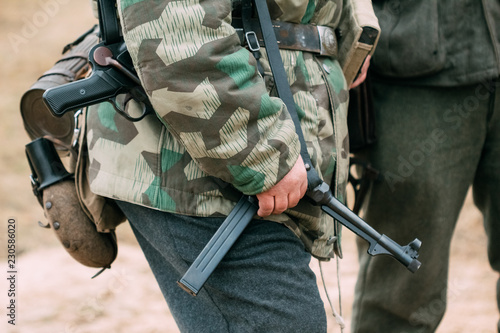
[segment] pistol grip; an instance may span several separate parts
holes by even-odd
[[[59,117],[63,116],[67,112],[77,110],[83,107],[100,103],[108,100],[117,94],[121,87],[118,82],[102,71],[96,71],[88,78],[63,85],[51,88],[45,91],[43,95],[43,101],[54,116]]]

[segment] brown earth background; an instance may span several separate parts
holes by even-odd
[[[22,95],[34,82],[60,58],[62,47],[96,23],[91,14],[89,0],[3,0],[0,15],[0,82],[1,118],[0,129],[0,268],[0,332],[19,333],[88,333],[92,332],[129,333],[178,332],[154,279],[128,225],[123,225],[118,228],[119,255],[112,269],[94,280],[89,279],[97,271],[78,264],[62,248],[52,231],[39,228],[36,222],[44,220],[43,213],[31,192],[28,167],[24,154],[24,145],[30,141],[24,130],[19,111],[19,102]],[[448,298],[449,304],[447,313],[437,333],[481,333],[494,332],[498,315],[495,299],[496,274],[489,267],[486,256],[486,241],[479,212],[475,209],[469,196],[464,207],[452,244],[452,256]],[[344,258],[340,262],[340,270],[343,314],[347,327],[345,332],[349,332],[353,292],[358,267],[354,235],[347,229],[344,233]],[[7,226],[9,218],[16,220],[16,326],[8,324],[7,309],[9,303],[7,277]],[[335,262],[324,264],[324,273],[328,291],[338,311],[338,293]],[[331,315],[329,321],[329,332],[341,332]],[[310,265],[317,274],[320,283],[318,263],[314,261]]]

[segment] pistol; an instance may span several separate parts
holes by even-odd
[[[43,100],[53,115],[60,118],[67,112],[76,110],[107,101],[111,103],[117,112],[131,121],[139,121],[154,110],[153,109],[136,73],[129,53],[123,40],[112,44],[99,43],[92,48],[89,53],[89,60],[93,73],[87,78],[49,89],[43,94]],[[133,116],[126,112],[125,105],[132,99],[140,103],[143,109],[139,116]],[[120,104],[116,98],[120,95],[125,95],[123,100]]]

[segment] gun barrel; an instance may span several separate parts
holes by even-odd
[[[378,232],[348,208],[332,196],[330,196],[328,202],[321,206],[322,210],[337,220],[343,225],[368,242],[370,245],[367,251],[372,256],[383,254],[390,255],[401,263],[409,270],[413,273],[418,270],[421,264],[417,259],[421,242],[417,239],[405,246],[401,246],[389,237]]]

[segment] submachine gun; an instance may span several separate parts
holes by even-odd
[[[153,111],[146,94],[142,88],[133,67],[118,26],[114,1],[100,0],[99,6],[102,41],[90,51],[89,60],[92,66],[93,74],[88,78],[49,89],[43,94],[44,101],[55,116],[60,117],[66,112],[106,101],[112,102],[118,112],[133,121],[137,121]],[[309,158],[291,93],[279,54],[276,40],[265,0],[254,0],[279,95],[286,105],[292,116],[302,145],[301,154],[306,167],[308,182],[307,199],[319,206],[326,213],[369,243],[368,253],[373,256],[385,254],[394,258],[405,266],[412,273],[418,270],[421,264],[417,259],[421,241],[416,239],[405,246],[400,245],[387,236],[378,232],[333,196],[329,186],[320,179]],[[258,211],[258,203],[255,197],[242,195],[234,208],[178,283],[180,287],[195,297],[219,263]],[[115,97],[122,93],[129,93],[132,98],[144,105],[143,112],[139,117],[133,117],[125,113],[123,109],[116,105]]]

